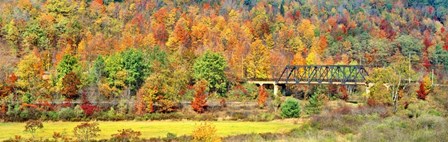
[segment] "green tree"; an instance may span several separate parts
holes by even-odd
[[[281,105],[280,110],[281,108],[281,116],[285,118],[296,118],[300,117],[301,110],[300,107],[298,100],[294,98],[288,97]]]
[[[126,82],[130,88],[130,89],[134,91],[141,86],[145,78],[144,73],[147,67],[144,62],[144,58],[143,53],[142,51],[133,49],[129,49],[121,53],[122,59],[123,57],[122,63],[123,67],[127,72],[127,77]]]
[[[33,47],[37,47],[41,50],[44,50],[49,48],[50,42],[49,37],[48,39],[47,33],[41,26],[37,20],[33,20],[29,22],[28,23],[23,32],[21,36],[23,39],[23,46],[29,48],[29,49],[33,49]]]
[[[400,49],[401,53],[406,57],[410,55],[412,57],[411,60],[412,61],[416,61],[420,60],[421,52],[421,51],[424,46],[422,42],[420,40],[409,35],[401,35],[401,36],[397,38],[393,44]]]
[[[322,102],[319,100],[318,95],[316,92],[315,94],[311,95],[308,101],[308,103],[305,107],[307,115],[308,114],[318,114],[321,110]]]
[[[16,26],[14,20],[11,20],[10,22],[3,27],[3,32],[4,30],[5,37],[7,41],[10,46],[17,50],[19,45],[19,30]]]
[[[48,0],[45,5],[48,12],[51,13],[58,15],[58,14],[66,16],[68,16],[72,14],[74,12],[75,8],[76,5],[68,1],[64,0]]]
[[[447,70],[448,72],[448,51],[443,49],[442,50],[442,45],[437,45],[434,52],[432,52],[431,61],[436,64],[440,64],[444,65],[446,71]]]
[[[148,74],[145,74],[145,76],[149,76],[150,73],[155,71],[153,68],[155,62],[159,62],[157,64],[161,67],[168,67],[169,64],[168,57],[167,53],[163,51],[158,47],[156,47],[146,52],[148,54],[146,55],[145,56],[145,63],[149,65],[147,69],[149,71],[144,71]]]
[[[105,63],[104,56],[103,58],[100,54],[100,56],[98,56],[96,60],[95,60],[93,64],[94,64],[92,70],[93,68],[92,75],[93,83],[99,83],[100,80],[103,75],[105,75]]]
[[[62,59],[59,63],[57,67],[57,71],[58,75],[57,74],[58,80],[60,80],[67,74],[71,72],[79,73],[78,72],[80,71],[81,67],[79,64],[79,59],[72,55],[68,54],[65,54]]]
[[[227,63],[225,59],[221,54],[217,53],[213,53],[209,51],[207,51],[207,52],[197,59],[196,60],[193,66],[194,74],[193,72],[193,77],[194,77],[196,81],[202,80],[202,79],[207,81],[209,83],[209,87],[210,91],[215,91],[221,94],[222,94],[226,91],[227,83],[227,79],[224,72],[226,67],[227,67]]]
[[[107,57],[105,60],[105,68],[104,66],[106,80],[102,82],[100,89],[104,95],[111,97],[118,96],[121,92],[123,89],[127,87],[126,82],[127,76],[127,72],[124,68],[122,62],[123,64],[123,58],[120,53],[116,53]]]

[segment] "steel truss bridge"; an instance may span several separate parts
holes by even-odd
[[[284,89],[287,84],[296,85],[321,85],[319,84],[328,85],[368,85],[365,78],[369,75],[368,73],[363,65],[287,65],[281,73],[279,77],[273,79],[267,80],[250,80],[247,82],[260,85],[274,85],[274,94],[277,94],[280,85]]]
[[[332,84],[353,85],[366,85],[366,77],[369,75],[364,66],[360,65],[287,65],[279,77],[275,81],[276,84]]]

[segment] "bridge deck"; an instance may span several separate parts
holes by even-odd
[[[322,82],[316,81],[299,81],[298,84],[305,85],[311,84],[312,85],[322,84],[327,85],[332,85],[330,84],[339,85],[366,85],[366,82],[338,82],[320,81]],[[289,81],[284,80],[276,82],[275,80],[249,80],[248,83],[257,84],[274,84],[278,85],[289,84],[297,84],[296,81],[293,80]]]

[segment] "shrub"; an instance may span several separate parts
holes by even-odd
[[[79,112],[75,111],[75,109],[69,108],[63,108],[59,110],[58,114],[60,119],[67,120],[74,120],[79,119],[80,115]],[[81,114],[82,116],[82,111]]]
[[[91,116],[97,109],[98,108],[94,105],[88,102],[85,103],[84,102],[81,106],[82,111],[83,109],[84,115],[89,116]]]
[[[27,132],[31,133],[34,138],[34,133],[35,133],[37,129],[42,129],[43,127],[43,125],[41,121],[39,120],[30,120],[26,122],[25,128],[25,132]]]
[[[49,119],[54,121],[59,120],[59,116],[57,112],[53,111],[49,111],[47,112],[48,118]]]
[[[293,98],[287,98],[285,102],[281,105],[281,116],[285,118],[296,118],[300,116],[301,111],[298,100]]]
[[[220,142],[221,140],[221,139],[216,133],[217,130],[216,129],[213,125],[205,123],[202,124],[201,124],[192,132],[193,141],[200,142]]]
[[[163,98],[158,100],[158,107],[157,112],[164,113],[168,113],[175,112],[178,108],[177,104],[171,100],[165,99],[164,100]]]
[[[198,112],[196,113],[201,113],[205,112],[207,105],[206,95],[205,93],[207,85],[207,82],[203,80],[200,81],[195,84],[196,95],[195,93],[194,98],[194,99],[191,104],[192,107],[194,111]]]
[[[99,132],[101,131],[98,126],[100,124],[96,123],[81,123],[81,124],[76,126],[73,131],[75,136],[78,140],[79,141],[87,141],[87,142],[93,138],[99,136]]]
[[[247,84],[243,84],[244,89],[243,91],[245,95],[251,99],[255,99],[257,96],[257,86],[254,84],[245,83]]]
[[[341,86],[339,89],[339,90],[341,93],[340,99],[347,101],[349,98],[349,97],[346,86]]]
[[[106,114],[107,118],[105,119],[112,120],[116,120],[116,112],[114,108],[115,107],[111,107],[109,110],[109,112],[108,110]]]
[[[130,108],[128,106],[128,100],[122,99],[121,101],[120,99],[118,106],[117,105],[118,109],[117,110],[118,114],[116,114],[120,116],[124,116],[129,112],[133,112],[129,110]]]
[[[173,133],[169,133],[171,132],[167,133],[166,138],[167,141],[174,141],[177,137],[177,135]]]
[[[132,129],[121,129],[123,130],[118,130],[119,133],[110,135],[112,136],[112,141],[126,142],[133,141],[138,141],[140,136],[141,136],[141,132],[137,131],[133,131]]]
[[[310,102],[305,106],[306,112],[308,114],[318,114],[321,110],[322,102],[320,102],[317,94],[315,94],[311,96],[310,97],[308,101]]]
[[[71,137],[69,137],[65,131],[61,133],[59,132],[53,132],[53,136],[52,136],[55,141],[62,141],[66,142],[73,141]]]

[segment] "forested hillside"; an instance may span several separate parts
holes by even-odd
[[[265,79],[272,78],[288,64],[309,65],[359,64],[382,68],[398,63],[412,63],[411,69],[417,81],[425,81],[432,69],[436,70],[432,79],[442,84],[446,81],[448,65],[448,1],[444,0],[270,0],[249,1],[227,0],[196,1],[180,0],[123,0],[3,0],[0,4],[0,53],[1,72],[0,77],[3,110],[7,109],[6,102],[15,101],[27,103],[42,102],[56,100],[74,100],[89,96],[98,96],[104,99],[120,98],[124,94],[135,96],[137,104],[136,112],[154,111],[152,103],[156,102],[169,107],[161,111],[172,112],[171,106],[186,94],[196,92],[195,96],[201,96],[203,92],[212,92],[224,97],[243,88],[240,83],[249,78]]]

